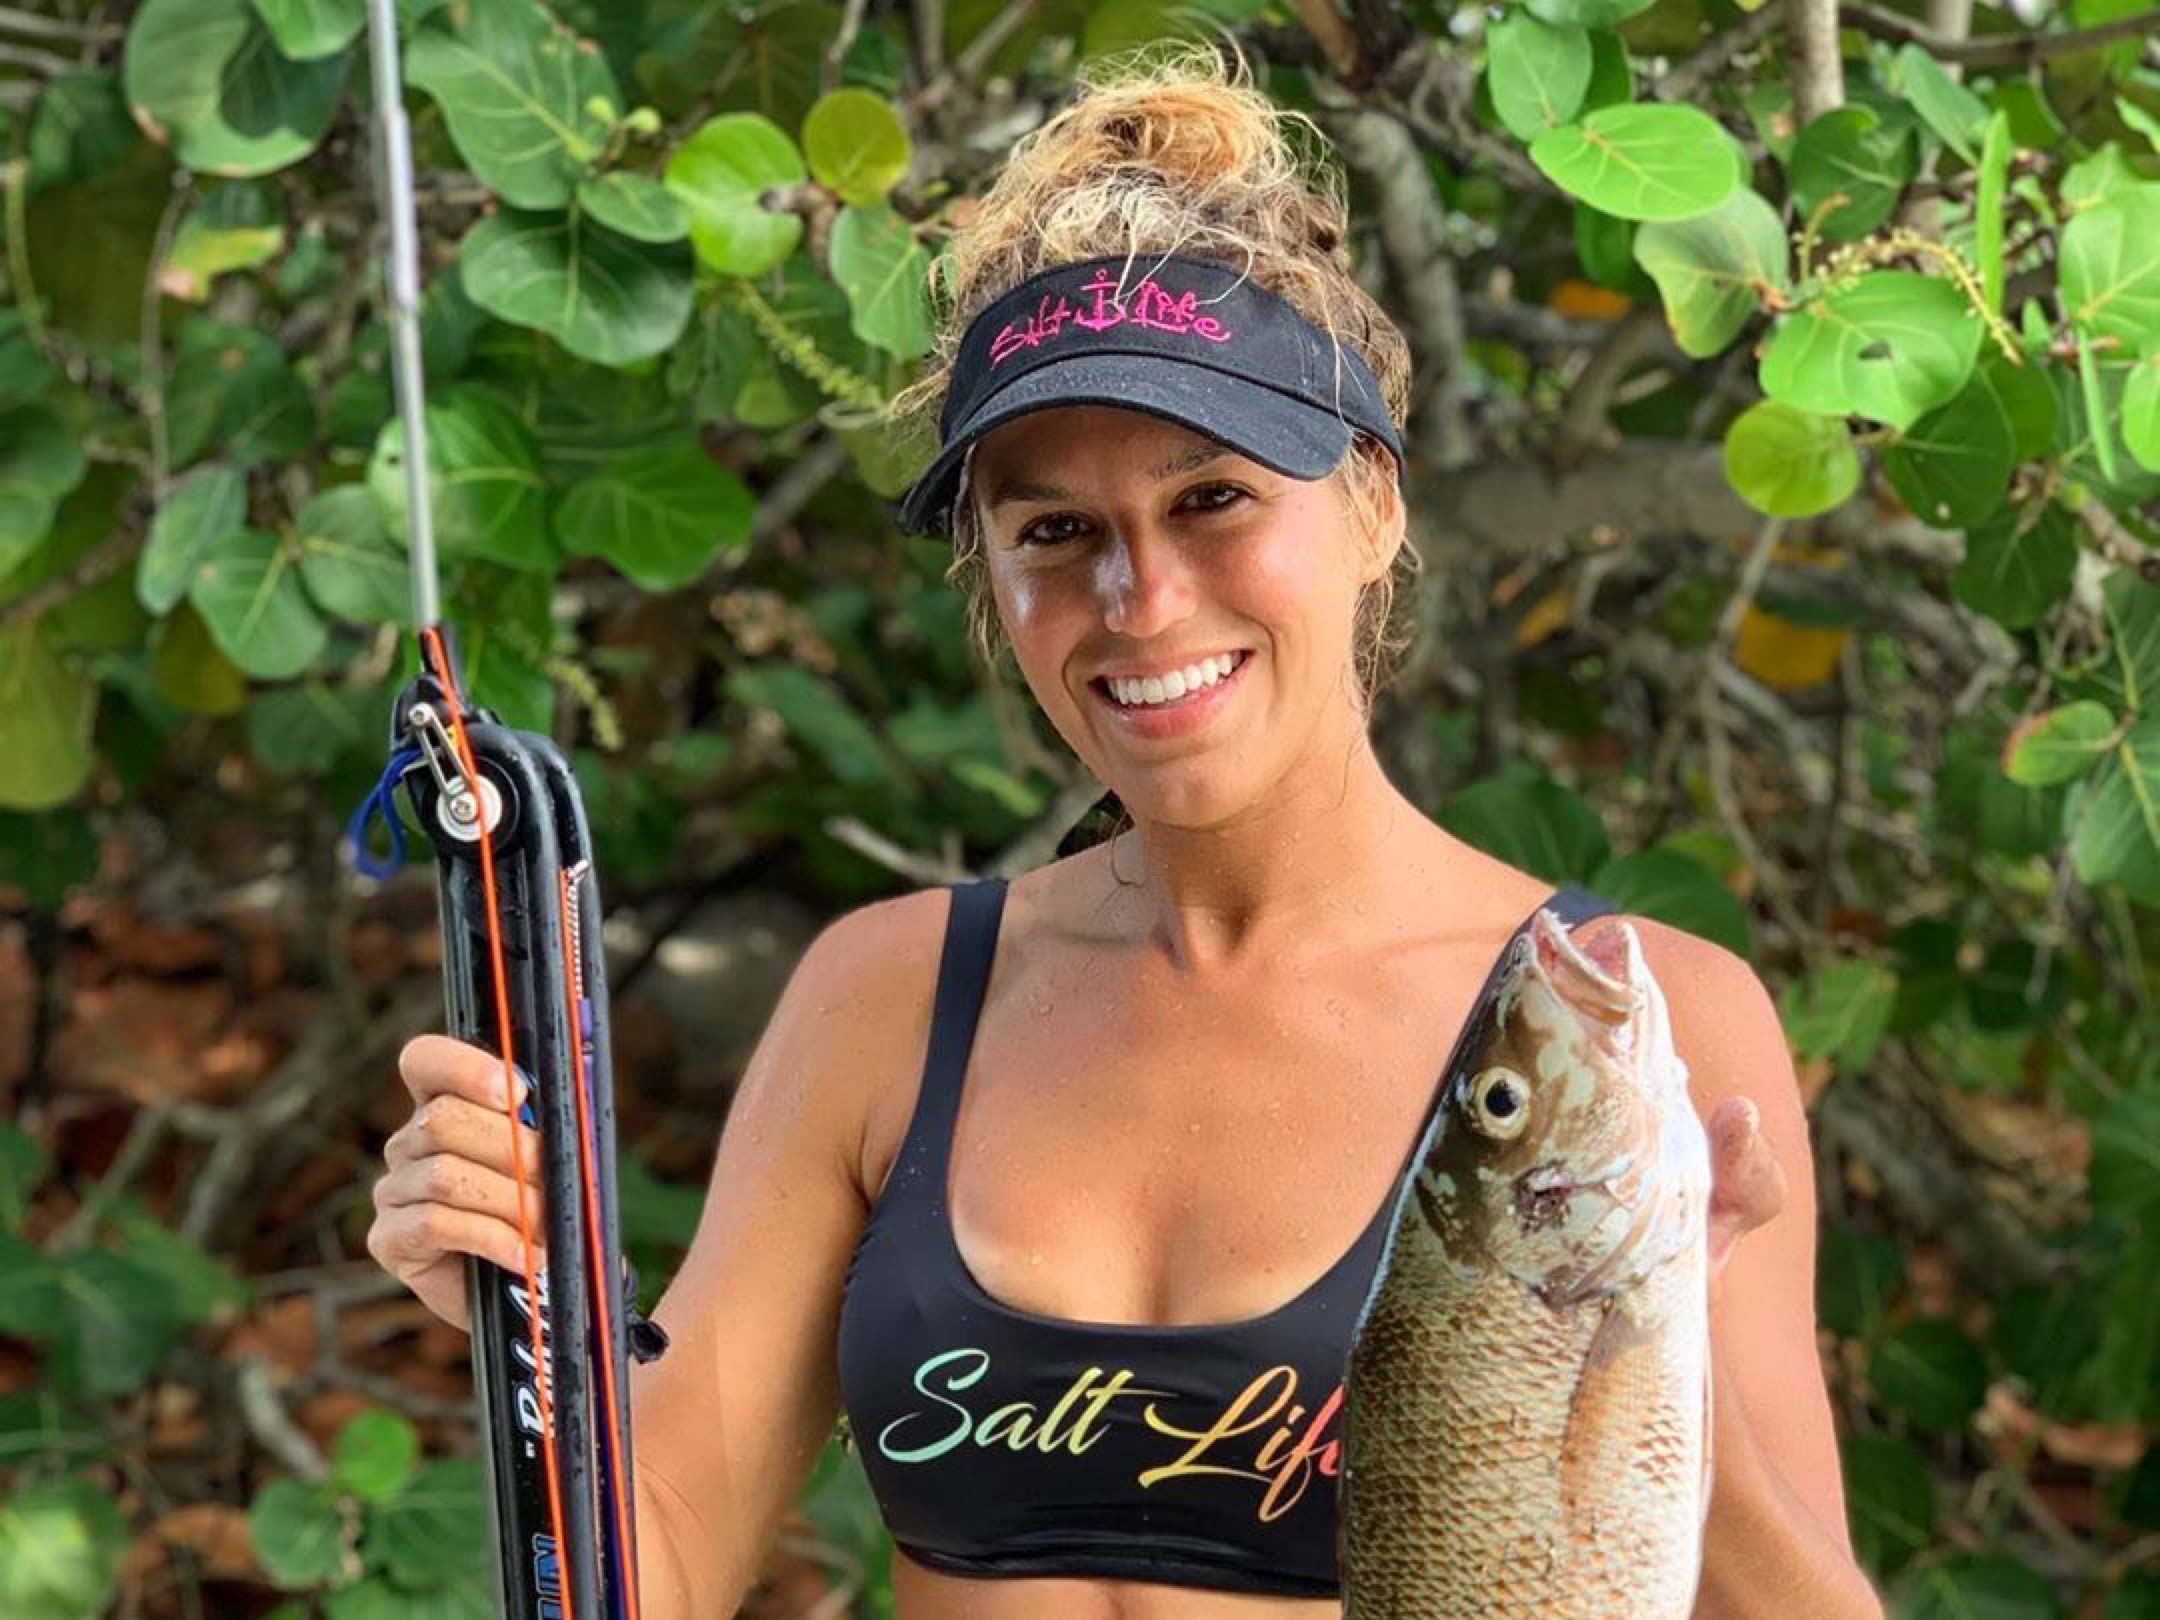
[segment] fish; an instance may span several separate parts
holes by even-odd
[[[1544,907],[1512,943],[1494,988],[1458,1041],[1395,1199],[1392,1223],[1346,1357],[1336,1538],[1345,1620],[1686,1620],[1695,1597],[1711,1480],[1707,1222],[1712,1176],[1709,1140],[1690,1099],[1664,996],[1628,922],[1597,924],[1579,941]]]

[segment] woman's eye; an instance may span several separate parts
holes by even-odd
[[[1233,485],[1217,483],[1197,487],[1191,494],[1204,497],[1224,496],[1243,499],[1244,491]],[[1232,499],[1207,499],[1202,504],[1202,509],[1211,511],[1224,509],[1232,503]]]
[[[1030,522],[1021,529],[1017,537],[1020,545],[1041,544],[1053,544],[1073,537],[1067,532],[1043,532],[1065,523],[1080,521],[1067,515],[1055,515]]]

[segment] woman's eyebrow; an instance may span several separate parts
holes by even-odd
[[[1032,481],[1016,481],[992,485],[987,501],[989,509],[1014,501],[1073,501],[1081,498],[1062,486]],[[1151,477],[1158,482],[1209,464],[1230,454],[1224,446],[1204,443],[1190,448],[1152,472]]]

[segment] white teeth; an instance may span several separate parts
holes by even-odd
[[[1237,665],[1240,654],[1222,654],[1165,676],[1140,679],[1110,678],[1107,683],[1116,701],[1125,706],[1155,705],[1177,700],[1188,693],[1216,683],[1227,676]]]

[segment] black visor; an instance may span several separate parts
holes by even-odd
[[[1403,450],[1374,375],[1357,353],[1336,344],[1281,299],[1233,267],[1184,255],[1148,259],[1113,256],[1056,267],[1019,285],[978,315],[962,340],[941,420],[941,451],[900,502],[899,527],[910,535],[944,531],[959,490],[966,452],[983,434],[1011,419],[1056,405],[1095,404],[1143,411],[1186,426],[1285,476],[1311,481],[1335,469],[1359,430],[1387,445],[1401,471]]]

